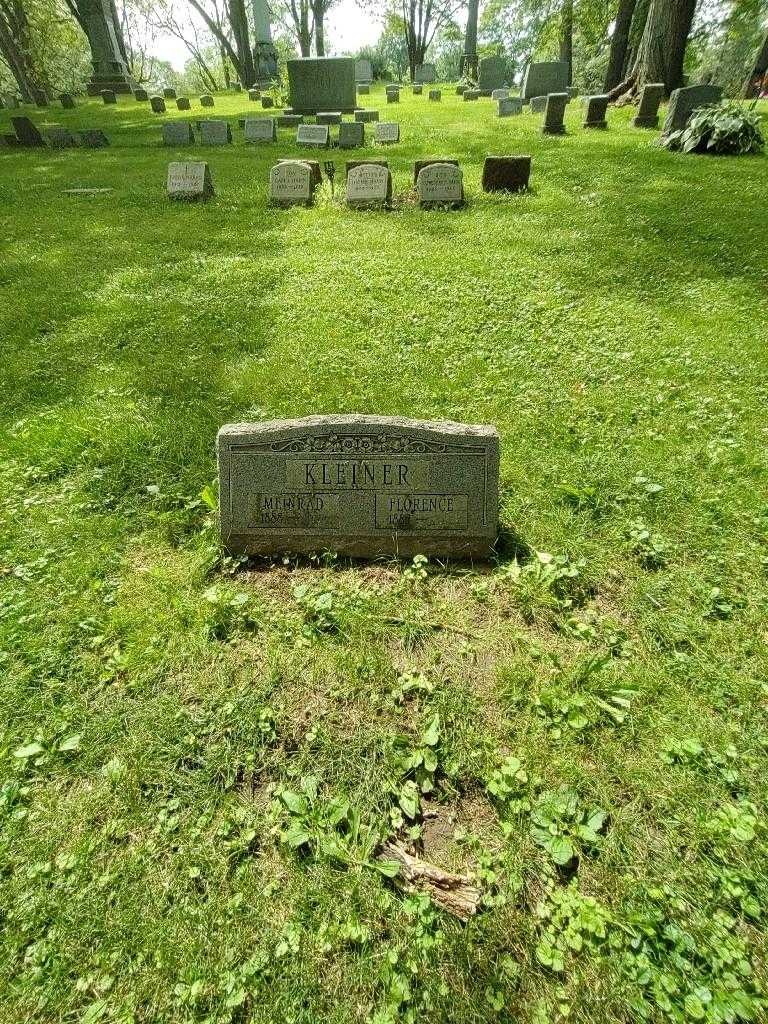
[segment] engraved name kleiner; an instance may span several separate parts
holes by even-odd
[[[420,488],[427,485],[428,467],[412,461],[360,460],[308,460],[288,459],[286,466],[287,487],[300,489],[325,488],[348,490],[371,490],[383,487]]]

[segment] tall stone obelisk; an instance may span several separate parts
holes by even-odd
[[[130,76],[121,52],[115,29],[113,0],[78,0],[77,7],[83,20],[91,51],[91,56],[94,72],[86,90],[90,96],[98,95],[101,90],[110,89],[120,93],[131,93],[134,84]]]
[[[252,4],[254,24],[254,41],[253,58],[257,82],[253,84],[267,85],[276,78],[278,74],[276,50],[272,40],[269,11],[266,0],[252,0]]]

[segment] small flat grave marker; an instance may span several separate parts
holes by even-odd
[[[70,129],[60,126],[53,126],[47,129],[46,134],[48,144],[53,148],[59,149],[68,148],[74,148],[80,145],[79,141]]]
[[[200,122],[201,144],[206,145],[225,145],[232,143],[232,134],[230,124],[223,120],[205,120]]]
[[[330,549],[346,556],[369,558],[395,555],[409,558],[419,553],[452,558],[487,558],[492,554],[498,527],[499,436],[493,427],[373,416],[319,416],[302,419],[225,425],[217,437],[220,489],[221,534],[223,544],[230,552],[272,556],[286,551],[310,553]]]
[[[192,201],[197,200],[206,200],[214,194],[209,168],[206,162],[172,162],[168,164],[167,179],[167,188],[168,198]]]
[[[380,144],[385,144],[398,143],[400,140],[400,128],[399,123],[391,122],[378,122],[375,128],[375,141]]]
[[[287,160],[274,165],[270,170],[269,189],[270,200],[273,204],[283,207],[298,205],[310,206],[313,199],[312,171],[307,163],[297,160]]]
[[[74,195],[78,196],[83,195],[97,195],[110,193],[115,190],[110,187],[99,188],[93,187],[88,188],[76,188],[63,190],[63,194],[68,195]]]
[[[363,123],[369,123],[378,122],[379,118],[379,110],[356,110],[354,114],[355,121]]]
[[[452,163],[441,163],[428,164],[420,170],[417,179],[417,188],[419,203],[422,208],[428,208],[447,205],[453,207],[460,206],[464,201],[463,186],[463,176],[459,167]]]
[[[303,123],[303,115],[297,114],[288,114],[284,113],[276,117],[276,124],[278,128],[286,128],[297,127]]]
[[[296,141],[297,145],[318,148],[328,148],[330,141],[330,131],[328,125],[308,124],[302,124],[297,127]]]
[[[509,98],[509,88],[498,88],[491,91],[491,98],[495,101]]]
[[[423,87],[421,84],[417,84],[412,87],[412,95],[422,95],[423,91]]]
[[[182,121],[168,122],[162,126],[163,144],[167,146],[176,146],[193,144],[195,140],[191,123]]]
[[[270,117],[262,117],[258,118],[246,118],[244,128],[244,142],[249,143],[274,142],[277,140],[277,126],[274,118]]]
[[[339,127],[338,143],[340,148],[356,148],[364,145],[365,141],[365,127],[363,123],[355,121],[353,122],[343,122]]]
[[[348,206],[360,209],[381,207],[389,204],[391,200],[392,183],[390,171],[387,167],[375,162],[360,162],[348,170],[346,182],[346,200]]]
[[[322,125],[339,125],[342,121],[342,116],[341,112],[323,111],[325,112],[318,112],[315,119],[317,124]]]
[[[546,108],[547,96],[543,94],[543,96],[532,97],[530,100],[530,111],[535,114],[544,112]]]
[[[480,98],[480,89],[465,89],[462,95],[464,101],[474,101]]]

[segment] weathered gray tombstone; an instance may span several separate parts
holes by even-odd
[[[163,89],[163,97],[166,99],[177,99],[177,94],[175,89],[171,87],[167,87]]]
[[[661,136],[667,136],[673,132],[685,129],[691,116],[695,110],[707,105],[719,103],[722,98],[722,88],[714,85],[704,84],[676,89],[672,92],[668,109]]]
[[[209,94],[205,94],[200,96],[200,103],[201,107],[214,107],[214,97]]]
[[[135,101],[140,102],[146,102],[149,100],[149,96],[147,90],[143,88],[136,88],[133,92],[133,96]]]
[[[324,58],[300,58],[287,61],[287,67],[292,106],[295,113],[308,114],[315,114],[319,111],[338,110],[350,114],[356,106],[355,63],[354,58]]]
[[[586,104],[585,118],[583,124],[583,128],[592,128],[605,129],[608,127],[606,116],[609,99],[607,94],[588,96]]]
[[[416,185],[418,194],[419,204],[422,208],[430,208],[440,206],[456,207],[462,205],[464,200],[463,185],[463,176],[460,168],[455,163],[429,163],[419,171]]]
[[[288,114],[284,113],[276,117],[276,123],[278,128],[288,128],[297,127],[303,123],[303,115],[297,114]]]
[[[416,84],[412,86],[412,95],[423,95],[423,86],[420,84]]]
[[[247,143],[258,143],[265,142],[269,143],[277,141],[277,127],[275,119],[271,117],[261,117],[257,118],[246,118],[244,128],[244,141]]]
[[[388,206],[391,200],[392,184],[391,173],[387,167],[375,162],[361,162],[347,171],[346,183],[346,201],[348,206],[360,209]]]
[[[46,138],[49,146],[56,149],[75,148],[80,145],[79,141],[71,130],[62,126],[52,126],[46,130]]]
[[[189,111],[191,107],[190,101],[188,97],[178,97],[176,100],[176,105],[178,110],[183,111]]]
[[[370,95],[370,88],[369,84],[365,83],[357,84],[357,95]]]
[[[491,56],[480,59],[478,67],[478,89],[483,96],[491,96],[493,91],[508,86],[509,82],[506,57]]]
[[[491,99],[496,101],[509,98],[509,88],[500,88],[492,90],[491,95]]]
[[[499,117],[505,117],[522,114],[523,106],[522,99],[519,97],[508,97],[497,100],[497,112]]]
[[[224,145],[232,143],[232,134],[230,125],[227,121],[221,120],[209,119],[200,122],[200,130],[201,136],[200,141],[202,145]]]
[[[485,158],[482,177],[482,188],[484,192],[517,192],[527,189],[529,185],[532,158],[526,155],[521,156],[489,156]]]
[[[568,85],[568,64],[563,61],[552,61],[548,62],[534,62],[529,65],[524,78],[522,88],[522,98],[527,100],[554,92],[566,92]]]
[[[199,161],[193,162],[172,162],[168,165],[166,186],[168,197],[174,199],[193,201],[198,200],[206,200],[214,194],[208,163]]]
[[[330,144],[330,130],[328,125],[308,124],[302,124],[297,127],[296,142],[297,145],[317,148],[328,148]]]
[[[437,79],[436,66],[431,63],[422,63],[415,68],[414,81],[418,84],[433,84]]]
[[[379,118],[379,110],[356,110],[354,116],[356,122],[367,123],[378,122]]]
[[[491,557],[498,530],[499,437],[494,427],[377,416],[316,416],[302,419],[224,425],[218,433],[217,446],[219,468],[221,540],[228,552],[256,555],[317,552],[330,549],[343,556],[370,558],[395,555],[410,558],[417,554],[460,559]]]
[[[166,146],[177,146],[193,144],[195,139],[192,126],[189,122],[181,121],[163,123],[162,130],[163,144]]]
[[[441,90],[437,89],[433,89],[429,91],[429,97],[428,97],[430,101],[441,102]]]
[[[166,105],[163,97],[159,96],[152,96],[150,99],[150,103],[152,112],[158,114],[166,112]]]
[[[355,80],[357,84],[361,83],[367,86],[373,79],[373,75],[371,62],[367,59],[360,59],[355,61]]]
[[[299,160],[285,160],[271,167],[269,183],[269,194],[270,200],[274,205],[285,207],[296,205],[308,206],[312,204],[314,192],[311,168],[307,163]]]
[[[387,88],[386,93],[386,97],[387,103],[400,103],[400,89],[391,89]]]
[[[63,109],[74,109],[76,105],[74,99],[72,95],[67,93],[62,93],[59,97],[60,102]]]
[[[365,145],[365,127],[363,122],[352,121],[354,122],[344,122],[340,124],[339,128],[338,143],[340,149],[355,148]]]
[[[301,157],[302,158],[291,157],[286,158],[279,158],[277,163],[294,162],[298,159],[302,163],[306,164],[310,169],[310,178],[313,191],[321,185],[322,181],[322,174],[319,161],[313,159]]]
[[[317,113],[315,118],[316,124],[327,125],[339,125],[342,121],[342,116],[341,112],[322,111]]]
[[[474,89],[466,88],[462,95],[464,101],[474,101],[480,98],[480,89]]]
[[[647,83],[643,86],[637,115],[633,120],[633,125],[638,128],[657,128],[659,123],[659,109],[665,93],[665,83]]]
[[[419,174],[423,168],[433,164],[441,164],[439,163],[451,164],[458,167],[459,163],[457,159],[442,157],[433,157],[429,158],[423,158],[415,161],[413,171],[413,184],[416,186]]]
[[[562,92],[560,93],[550,93],[547,97],[544,120],[542,130],[543,134],[558,135],[565,134],[564,118],[566,107],[568,103],[568,97],[567,93]]]
[[[272,96],[261,96],[261,103],[262,109],[270,109],[274,107],[274,100]]]
[[[101,96],[104,104],[117,104],[117,95],[113,90],[109,89],[105,89],[100,91]]]
[[[530,111],[535,114],[545,112],[547,101],[547,96],[543,95],[530,98]]]
[[[104,148],[110,145],[109,140],[103,130],[97,129],[80,130],[78,133],[82,145],[88,148]]]
[[[466,85],[457,85],[454,93],[458,96],[463,96],[464,92],[466,91],[467,87]]]
[[[30,119],[24,116],[15,116],[10,119],[19,145],[25,147],[42,147],[46,145],[45,140],[39,130]]]
[[[391,122],[378,122],[375,127],[375,142],[379,144],[387,144],[398,143],[400,140],[400,128],[399,123]]]
[[[249,101],[254,102],[258,101],[261,97],[261,93],[259,89],[255,88],[248,90],[248,97]]]

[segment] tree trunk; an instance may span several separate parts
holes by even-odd
[[[231,86],[229,67],[229,63],[225,48],[219,43],[220,56],[224,81],[225,89],[229,90]]]
[[[8,65],[15,79],[22,99],[27,103],[35,102],[40,93],[44,93],[42,77],[33,65],[29,22],[26,14],[19,0],[0,0],[0,53]]]
[[[567,80],[568,85],[572,85],[573,71],[573,0],[565,0],[562,8],[559,46],[560,60],[568,65]]]
[[[608,92],[612,89],[622,80],[626,61],[631,26],[637,0],[620,0],[610,47],[609,60],[605,80],[605,91]]]
[[[767,31],[751,71],[745,82],[742,92],[742,96],[748,99],[759,96],[761,83],[768,72],[768,33]]]
[[[227,9],[238,55],[239,61],[238,77],[243,87],[249,88],[254,84],[256,76],[250,42],[249,27],[244,0],[228,0]]]
[[[684,56],[696,6],[697,0],[651,0],[644,31],[632,69],[626,79],[608,92],[612,101],[620,99],[627,101],[637,95],[646,83],[661,82],[665,84],[667,95],[682,84],[682,75]]]
[[[323,16],[321,13],[318,17],[317,13],[315,16],[315,42],[316,56],[321,57],[325,56],[324,33],[324,27]]]

